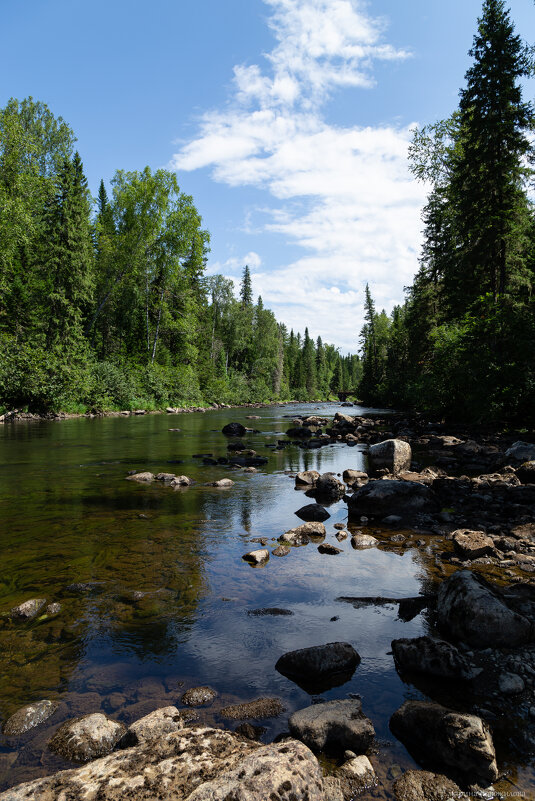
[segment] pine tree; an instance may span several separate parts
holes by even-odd
[[[240,298],[243,309],[244,308],[253,306],[253,298],[251,277],[248,265],[245,265],[240,288]]]

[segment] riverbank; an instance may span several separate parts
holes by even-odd
[[[112,786],[158,788],[166,780],[177,798],[204,798],[196,779],[183,791],[178,764],[193,764],[199,754],[199,736],[206,742],[224,729],[229,754],[239,752],[244,732],[255,759],[285,761],[278,749],[289,736],[310,769],[304,788],[289,784],[288,795],[341,801],[341,778],[370,763],[374,772],[360,798],[428,799],[432,784],[458,795],[475,771],[490,793],[516,791],[528,798],[533,783],[534,683],[533,605],[535,550],[533,479],[526,464],[534,433],[475,431],[414,418],[340,406],[261,408],[251,431],[247,411],[220,409],[218,416],[187,415],[177,432],[159,415],[134,420],[70,421],[65,426],[7,427],[3,431],[13,454],[5,478],[19,494],[11,515],[6,505],[5,575],[12,576],[14,589],[2,593],[4,611],[39,597],[63,608],[28,620],[1,621],[2,649],[20,669],[2,690],[4,724],[25,704],[42,699],[59,704],[54,716],[19,739],[1,741],[2,756],[14,756],[11,785],[73,766],[48,749],[59,726],[80,716],[100,714],[129,729],[159,708],[182,722],[175,732],[162,732],[152,748],[129,744],[79,769],[41,780],[43,793],[80,792],[80,781],[97,782],[103,798],[112,798]],[[363,737],[327,747],[303,734],[316,716],[318,728],[340,727],[343,708],[334,704],[351,702]],[[212,781],[237,794],[230,774],[248,772],[240,758],[224,767],[213,752],[203,762],[211,777],[202,792],[215,792]],[[463,777],[452,763],[438,729],[455,738],[456,760],[468,760],[457,737],[465,729],[479,744]],[[314,677],[315,654],[335,642],[344,646],[333,654],[322,651],[318,664],[335,664],[332,676]],[[388,439],[398,443],[382,465],[372,464],[373,448]],[[207,686],[217,695],[192,710],[185,698]],[[235,466],[242,456],[264,461],[253,473]],[[253,570],[242,557],[262,549],[268,555]],[[242,444],[221,432],[232,421]],[[192,480],[189,485],[172,486],[178,472]],[[42,522],[21,523],[34,507]],[[305,522],[322,510],[323,524]],[[214,481],[230,476],[230,484],[214,488]],[[12,569],[17,547],[22,573]],[[321,786],[314,784],[319,757]],[[193,710],[199,718],[182,724]],[[238,717],[225,717],[230,706]]]

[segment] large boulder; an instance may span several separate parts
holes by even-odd
[[[119,801],[129,798],[138,801],[153,801],[157,799],[173,799],[177,801],[219,801],[230,798],[234,801],[266,801],[283,789],[283,798],[298,801],[324,801],[321,769],[312,752],[302,743],[290,740],[274,745],[264,746],[228,731],[203,727],[196,727],[172,732],[159,738],[112,754],[75,770],[62,771],[54,775],[25,783],[0,794],[0,801],[50,801],[61,798],[65,801]]]
[[[390,727],[393,734],[403,743],[414,758],[424,766],[447,774],[460,779],[462,783],[486,787],[496,781],[498,777],[495,751],[491,735],[486,724],[478,716],[459,713],[432,702],[416,701],[407,701],[391,716]]]
[[[506,451],[505,455],[506,463],[515,462],[523,462],[535,460],[535,444],[517,441]]]
[[[65,759],[78,762],[87,762],[110,753],[116,744],[126,733],[126,728],[123,724],[113,720],[101,713],[93,713],[67,721],[59,727],[49,744],[50,749]]]
[[[59,706],[58,702],[45,699],[26,706],[16,711],[3,725],[3,733],[7,736],[18,736],[39,725],[53,715]]]
[[[375,731],[372,722],[363,714],[360,699],[338,699],[315,705],[296,711],[289,719],[289,727],[291,734],[315,751],[334,750],[340,752],[349,749],[358,754],[362,754],[370,748],[375,735]]]
[[[373,472],[386,468],[394,475],[402,471],[409,470],[411,465],[412,455],[411,445],[403,440],[395,439],[390,439],[370,446],[368,456],[370,467]]]
[[[301,519],[308,522],[322,522],[330,517],[330,515],[322,505],[315,503],[303,506],[294,513]]]
[[[535,641],[535,625],[531,617],[515,610],[514,598],[510,601],[507,592],[493,587],[481,577],[469,571],[463,570],[455,573],[442,583],[438,591],[437,604],[437,615],[439,627],[450,636],[456,638],[477,648],[501,648],[514,647]]]
[[[224,426],[222,430],[222,433],[227,436],[234,437],[239,437],[243,436],[246,432],[246,428],[241,423],[235,422],[231,422]]]
[[[360,661],[360,656],[349,643],[341,642],[334,642],[323,645],[314,646],[289,652],[281,656],[275,666],[278,671],[295,682],[302,688],[319,691],[343,684],[350,679]]]
[[[432,489],[426,486],[413,482],[407,482],[396,480],[379,480],[370,482],[357,490],[348,500],[349,519],[358,521],[361,516],[383,517],[393,514],[399,515],[406,518],[422,512],[435,512],[440,510],[440,505]]]
[[[446,641],[433,639],[427,636],[411,639],[397,639],[392,641],[391,645],[396,667],[401,672],[405,671],[421,673],[436,677],[451,679],[471,680],[482,671],[472,665],[466,657],[454,646]]]

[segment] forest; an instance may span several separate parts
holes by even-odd
[[[424,231],[419,270],[402,306],[395,307],[391,315],[377,313],[370,288],[366,287],[365,324],[361,333],[363,373],[360,389],[361,399],[369,403],[416,409],[435,415],[473,422],[534,423],[535,417],[535,224],[533,203],[534,115],[533,105],[523,100],[522,85],[534,73],[533,52],[515,33],[510,14],[501,0],[485,0],[470,54],[472,62],[466,74],[458,106],[448,118],[415,131],[409,155],[412,174],[431,188],[423,214]]]
[[[30,98],[9,101],[0,116],[0,410],[91,412],[139,408],[150,409],[206,403],[239,403],[290,399],[305,400],[323,399],[358,386],[362,367],[358,355],[341,356],[337,348],[309,335],[288,331],[263,304],[261,297],[254,299],[250,270],[245,264],[237,298],[233,281],[220,275],[205,275],[210,239],[192,198],[180,190],[175,173],[166,170],[116,171],[109,196],[102,180],[95,200],[91,197],[72,129],[43,103]]]

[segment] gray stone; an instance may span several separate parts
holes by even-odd
[[[349,519],[359,523],[361,516],[377,516],[382,518],[390,514],[397,514],[405,518],[418,513],[439,511],[440,505],[436,496],[430,487],[413,482],[407,482],[396,480],[375,480],[356,490],[348,500]]]
[[[296,474],[295,478],[295,482],[296,486],[313,486],[320,477],[320,472],[313,470],[309,470],[305,471],[302,471]]]
[[[7,736],[18,736],[39,725],[52,716],[59,706],[57,702],[45,699],[26,706],[16,711],[3,725],[3,733]]]
[[[149,483],[155,480],[154,474],[148,471],[137,473],[127,476],[127,480],[133,481],[141,483]]]
[[[477,648],[487,648],[514,647],[534,641],[535,636],[535,626],[530,618],[515,611],[506,604],[504,594],[491,587],[482,577],[464,569],[453,574],[439,586],[437,601],[437,614],[439,626],[451,636]]]
[[[289,554],[291,550],[289,546],[283,545],[281,545],[277,547],[272,551],[272,555],[273,555],[277,557],[281,557],[285,556]]]
[[[396,801],[447,801],[451,799],[460,800],[464,799],[468,800],[468,796],[464,794],[458,785],[444,775],[418,770],[409,770],[396,780],[393,786]]]
[[[131,746],[154,741],[169,733],[181,730],[186,724],[198,721],[198,714],[192,710],[179,710],[174,706],[168,706],[154,711],[131,724],[120,745]]]
[[[48,605],[47,604],[45,611],[47,616],[51,617],[56,615],[60,612],[62,608],[61,604],[55,602]]]
[[[409,671],[421,673],[437,677],[453,679],[471,680],[481,673],[481,669],[474,666],[456,647],[445,641],[425,636],[413,639],[399,639],[393,640],[391,645],[397,669],[401,671]]]
[[[345,494],[345,486],[336,476],[331,473],[325,473],[320,476],[316,482],[315,489],[315,497],[323,500],[327,502],[332,502],[337,500]]]
[[[523,462],[535,460],[535,444],[517,441],[506,451],[505,456],[506,463],[513,462]]]
[[[390,439],[370,446],[368,456],[371,467],[373,471],[386,468],[394,475],[402,471],[410,469],[412,454],[411,446],[403,440],[395,439]]]
[[[50,749],[65,759],[80,762],[87,762],[110,753],[116,744],[126,733],[126,728],[123,724],[112,720],[101,713],[94,713],[67,721],[59,727],[49,744]]]
[[[371,535],[359,534],[354,534],[351,538],[351,544],[354,549],[363,549],[373,547],[377,545],[379,541]]]
[[[262,565],[266,563],[269,559],[269,551],[266,549],[258,549],[244,554],[242,558],[253,565]]]
[[[353,647],[348,643],[342,642],[332,642],[324,645],[320,645],[288,652],[279,658],[275,666],[276,670],[288,677],[300,685],[305,687],[325,684],[326,687],[339,685],[349,679],[360,662],[360,657]]]
[[[452,537],[454,548],[457,554],[463,559],[474,559],[494,554],[494,544],[492,539],[483,532],[460,529],[453,532]]]
[[[31,599],[11,609],[8,616],[13,620],[18,620],[23,621],[28,620],[32,620],[38,616],[46,605],[48,600],[41,598],[37,599]]]
[[[357,699],[338,699],[320,704],[316,704],[294,712],[289,719],[289,725],[290,733],[315,751],[322,751],[327,748],[336,750],[340,752],[350,749],[359,755],[365,752],[371,747],[375,732],[372,722],[362,713],[362,703]]]
[[[368,481],[368,473],[359,470],[347,469],[343,472],[342,477],[344,482],[349,486],[353,486],[356,482],[365,483]]]
[[[171,487],[188,486],[193,484],[193,480],[183,474],[179,476],[175,476],[171,483]]]
[[[391,731],[406,747],[413,757],[419,762],[423,762],[436,769],[461,778],[463,782],[480,785],[484,788],[498,779],[498,772],[494,747],[488,727],[480,718],[474,715],[462,714],[435,703],[420,701],[407,701],[395,712],[390,721]]]
[[[176,477],[175,474],[163,472],[156,474],[155,479],[155,480],[167,483],[174,481]]]
[[[232,479],[224,478],[213,482],[208,482],[206,486],[210,486],[218,488],[228,488],[233,486],[235,482]]]
[[[366,755],[358,755],[349,759],[340,767],[335,772],[335,776],[340,779],[344,801],[351,801],[358,795],[374,786],[377,782],[377,778],[371,762]]]
[[[514,695],[524,692],[525,686],[523,679],[517,674],[505,672],[501,674],[499,678],[499,689],[502,694],[507,695]]]
[[[186,706],[197,707],[208,705],[212,703],[218,695],[216,691],[210,687],[206,686],[201,686],[199,687],[191,688],[184,693],[181,698],[181,702]]]
[[[321,539],[325,537],[326,533],[326,529],[323,523],[319,522],[308,522],[289,530],[279,537],[279,542],[288,543],[295,546],[308,544],[311,539]]]

